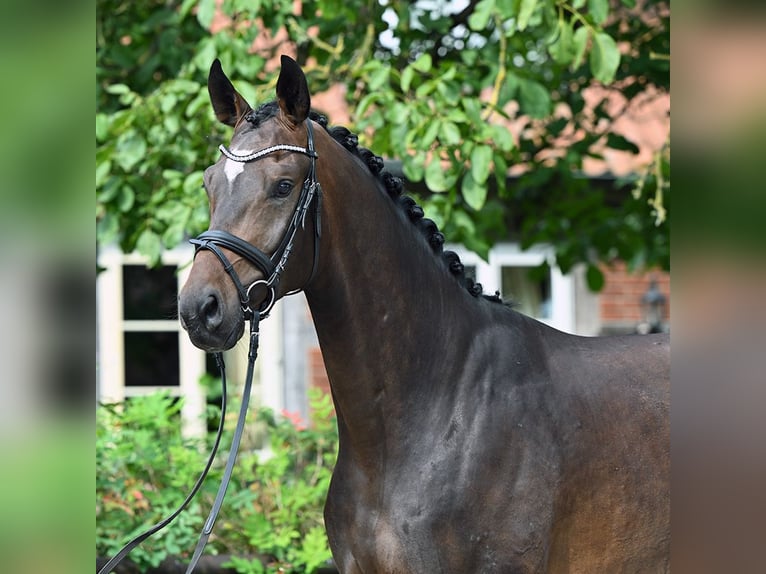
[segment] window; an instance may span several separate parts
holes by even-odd
[[[179,348],[176,303],[178,290],[177,267],[173,265],[165,265],[155,268],[148,268],[144,265],[122,265],[122,286],[124,345],[124,370],[126,387],[179,387],[180,380]]]
[[[497,245],[489,251],[489,262],[484,261],[477,255],[459,246],[448,246],[458,253],[466,269],[466,273],[481,284],[485,293],[492,294],[499,291],[504,301],[513,302],[516,310],[561,330],[574,332],[574,283],[572,277],[563,275],[555,265],[542,265],[552,259],[552,249],[542,247],[522,251],[517,244],[504,243]]]
[[[177,307],[176,303],[178,290],[177,276],[177,267],[173,265],[163,265],[157,268],[148,268],[143,265],[123,265],[123,304],[125,320],[175,320],[177,316]]]
[[[97,351],[98,385],[97,390],[98,400],[104,402],[120,402],[131,397],[163,389],[168,391],[172,396],[183,397],[182,422],[186,434],[197,435],[204,433],[205,392],[199,381],[206,370],[206,354],[191,345],[177,318],[177,294],[185,279],[193,253],[193,249],[182,247],[164,254],[161,266],[148,269],[140,256],[122,254],[117,247],[109,247],[99,252],[98,263],[102,269],[97,278],[98,347]]]
[[[551,291],[551,279],[549,270],[545,267],[536,267],[504,265],[500,267],[501,281],[501,295],[504,300],[514,302],[516,309],[525,314],[540,319],[551,319],[552,310]]]

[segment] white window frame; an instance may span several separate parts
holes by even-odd
[[[137,253],[123,254],[115,244],[101,248],[97,261],[102,270],[97,276],[97,339],[98,343],[97,390],[97,399],[104,403],[122,402],[129,397],[140,396],[164,389],[172,396],[182,396],[184,400],[181,411],[182,429],[185,436],[204,436],[206,429],[205,413],[206,409],[206,396],[204,388],[199,384],[200,378],[205,372],[205,353],[193,346],[177,320],[124,320],[123,315],[123,265],[146,265],[147,259]],[[126,387],[124,367],[125,360],[124,333],[133,331],[144,332],[158,331],[178,333],[179,373],[179,384],[175,386]],[[174,266],[178,269],[177,278],[179,291],[187,279],[194,253],[192,246],[182,246],[163,252],[161,259],[162,265]]]
[[[492,294],[501,290],[502,267],[535,267],[546,261],[550,264],[551,295],[551,316],[546,318],[534,317],[538,320],[560,330],[573,333],[575,329],[574,297],[575,293],[573,276],[563,274],[555,264],[554,250],[547,246],[535,246],[523,251],[517,243],[499,243],[489,250],[489,261],[485,261],[476,254],[459,245],[449,245],[445,247],[458,253],[464,265],[476,267],[476,282],[481,284],[485,293]]]

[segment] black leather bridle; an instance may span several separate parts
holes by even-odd
[[[223,230],[209,230],[189,241],[196,246],[196,253],[204,249],[211,251],[218,257],[237,289],[244,314],[246,319],[252,311],[250,295],[253,288],[260,285],[267,289],[267,296],[259,307],[262,318],[267,317],[277,298],[279,283],[292,250],[298,228],[305,228],[306,218],[313,204],[315,236],[314,243],[314,255],[311,274],[306,284],[314,278],[318,265],[321,230],[321,187],[316,178],[316,160],[318,156],[315,150],[311,120],[307,120],[307,148],[284,144],[275,145],[247,155],[239,155],[232,152],[223,145],[219,146],[220,151],[229,159],[237,162],[246,163],[258,160],[278,151],[287,151],[306,155],[312,160],[302,187],[300,195],[291,219],[279,245],[271,256],[244,240]],[[257,280],[245,288],[232,264],[221,250],[221,246],[241,256],[261,271],[266,278]],[[287,294],[295,293],[301,289],[297,289]]]
[[[298,228],[304,228],[307,215],[313,204],[315,233],[312,271],[306,284],[310,283],[317,272],[321,231],[321,187],[316,178],[316,160],[318,156],[315,150],[311,120],[307,120],[307,148],[284,144],[272,146],[248,155],[236,155],[222,145],[218,147],[229,160],[245,163],[255,161],[272,153],[282,151],[301,153],[311,158],[311,164],[294,211],[279,246],[271,256],[244,240],[222,230],[209,230],[189,241],[196,246],[195,256],[202,249],[211,250],[218,258],[237,289],[245,318],[250,320],[250,338],[247,371],[240,410],[223,476],[211,510],[205,522],[193,555],[185,573],[190,574],[194,569],[211,534],[230,481],[246,419],[258,346],[260,320],[267,317],[276,300],[281,277],[291,253]],[[140,543],[172,522],[189,504],[203,483],[216,455],[222,434],[226,409],[226,381],[225,366],[221,352],[214,354],[222,376],[222,395],[221,418],[213,448],[205,467],[192,489],[180,506],[169,516],[131,540],[99,570],[98,574],[108,574]],[[240,255],[259,269],[266,278],[257,280],[245,288],[229,260],[222,251],[221,247]],[[250,291],[257,285],[264,285],[269,295],[254,309],[250,300]],[[300,288],[286,294],[299,292]]]

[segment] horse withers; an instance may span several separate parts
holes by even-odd
[[[669,336],[663,335],[587,338],[562,333],[516,311],[466,278],[457,255],[443,250],[444,237],[413,201],[402,195],[402,181],[383,171],[381,159],[357,145],[356,137],[344,128],[327,128],[325,119],[310,110],[310,96],[304,74],[294,61],[283,56],[276,100],[254,109],[238,94],[216,60],[207,83],[217,119],[234,128],[230,145],[204,174],[211,212],[209,239],[218,251],[200,249],[179,299],[180,318],[194,344],[210,352],[231,348],[242,335],[244,320],[251,309],[268,310],[275,299],[303,289],[311,310],[331,386],[338,421],[339,453],[325,507],[326,532],[341,573],[513,572],[590,573],[655,573],[669,570]]]

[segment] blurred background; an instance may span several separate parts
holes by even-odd
[[[766,369],[764,328],[766,281],[765,233],[766,195],[761,177],[766,109],[766,15],[757,3],[685,2],[675,4],[672,52],[677,111],[673,125],[675,171],[673,250],[642,241],[644,256],[666,271],[673,262],[672,294],[666,291],[673,309],[673,570],[679,572],[760,572],[764,563],[766,458]],[[0,241],[0,309],[5,320],[0,337],[4,374],[0,380],[1,503],[7,516],[0,539],[0,553],[10,561],[7,572],[80,572],[92,568],[94,464],[93,458],[96,325],[95,313],[96,223],[92,217],[92,71],[93,5],[9,5],[0,38],[0,57],[5,75],[0,136]],[[475,185],[484,173],[455,175],[455,197],[436,190],[446,185],[424,161],[400,168],[411,181],[425,183],[422,200],[464,244],[475,234],[495,240],[490,230],[505,230],[506,212],[496,220],[475,217],[476,212],[495,213],[494,205],[506,205],[494,175]],[[451,72],[437,60],[389,59],[388,73],[374,66],[357,73],[367,75],[366,85],[402,84],[404,69],[412,68],[409,89],[417,90],[436,69],[441,77]],[[519,76],[542,86],[520,83],[512,97],[497,91],[498,103],[507,98],[509,116],[515,104],[529,116],[548,116],[559,96],[545,80]],[[587,288],[608,285],[608,249],[581,240],[570,247]],[[435,137],[458,149],[471,122],[438,128]],[[242,63],[227,69],[241,90],[261,72]],[[356,129],[372,131],[368,142],[378,154],[387,152],[386,143],[374,140],[374,127],[392,118],[371,116]],[[523,149],[529,162],[545,147],[529,132],[530,145],[513,140],[507,154]],[[156,256],[164,238],[147,235],[142,242],[144,257]],[[120,5],[113,10],[95,13],[97,26],[117,25]],[[489,28],[494,12],[481,13],[467,27],[477,33]],[[96,154],[110,136],[103,119],[96,120]],[[103,103],[101,74],[97,71],[96,112],[102,114],[114,112]],[[119,251],[132,253],[144,228],[136,217],[132,243]],[[611,83],[609,72],[586,59],[579,63]],[[499,67],[483,70],[490,99]],[[124,168],[139,144],[123,140]],[[469,252],[489,257],[488,244],[473,243]],[[543,90],[550,98],[544,110],[533,107]],[[503,136],[494,131],[473,141],[485,144]],[[612,138],[618,152],[632,152],[628,143]],[[102,222],[107,209],[97,198],[97,221]],[[212,27],[216,10],[201,16],[202,23]],[[553,253],[556,264],[566,263],[566,253]],[[189,85],[173,85],[175,100]],[[204,220],[194,220],[194,204],[187,219],[204,228]],[[210,52],[200,61],[200,74],[211,58]],[[489,163],[494,167],[503,161],[493,153]],[[406,105],[412,98],[401,97],[391,102]],[[337,123],[350,124],[351,117],[338,116]],[[579,167],[591,166],[582,152]],[[390,107],[407,116],[408,108]],[[503,61],[495,44],[496,63]],[[120,35],[108,45],[120,46]],[[563,168],[550,175],[561,179]],[[109,252],[101,241],[98,253]],[[571,71],[572,61],[559,66]],[[167,99],[166,112],[176,105]],[[620,52],[627,62],[627,45]],[[202,102],[198,114],[208,113]],[[632,190],[636,180],[624,182]]]

